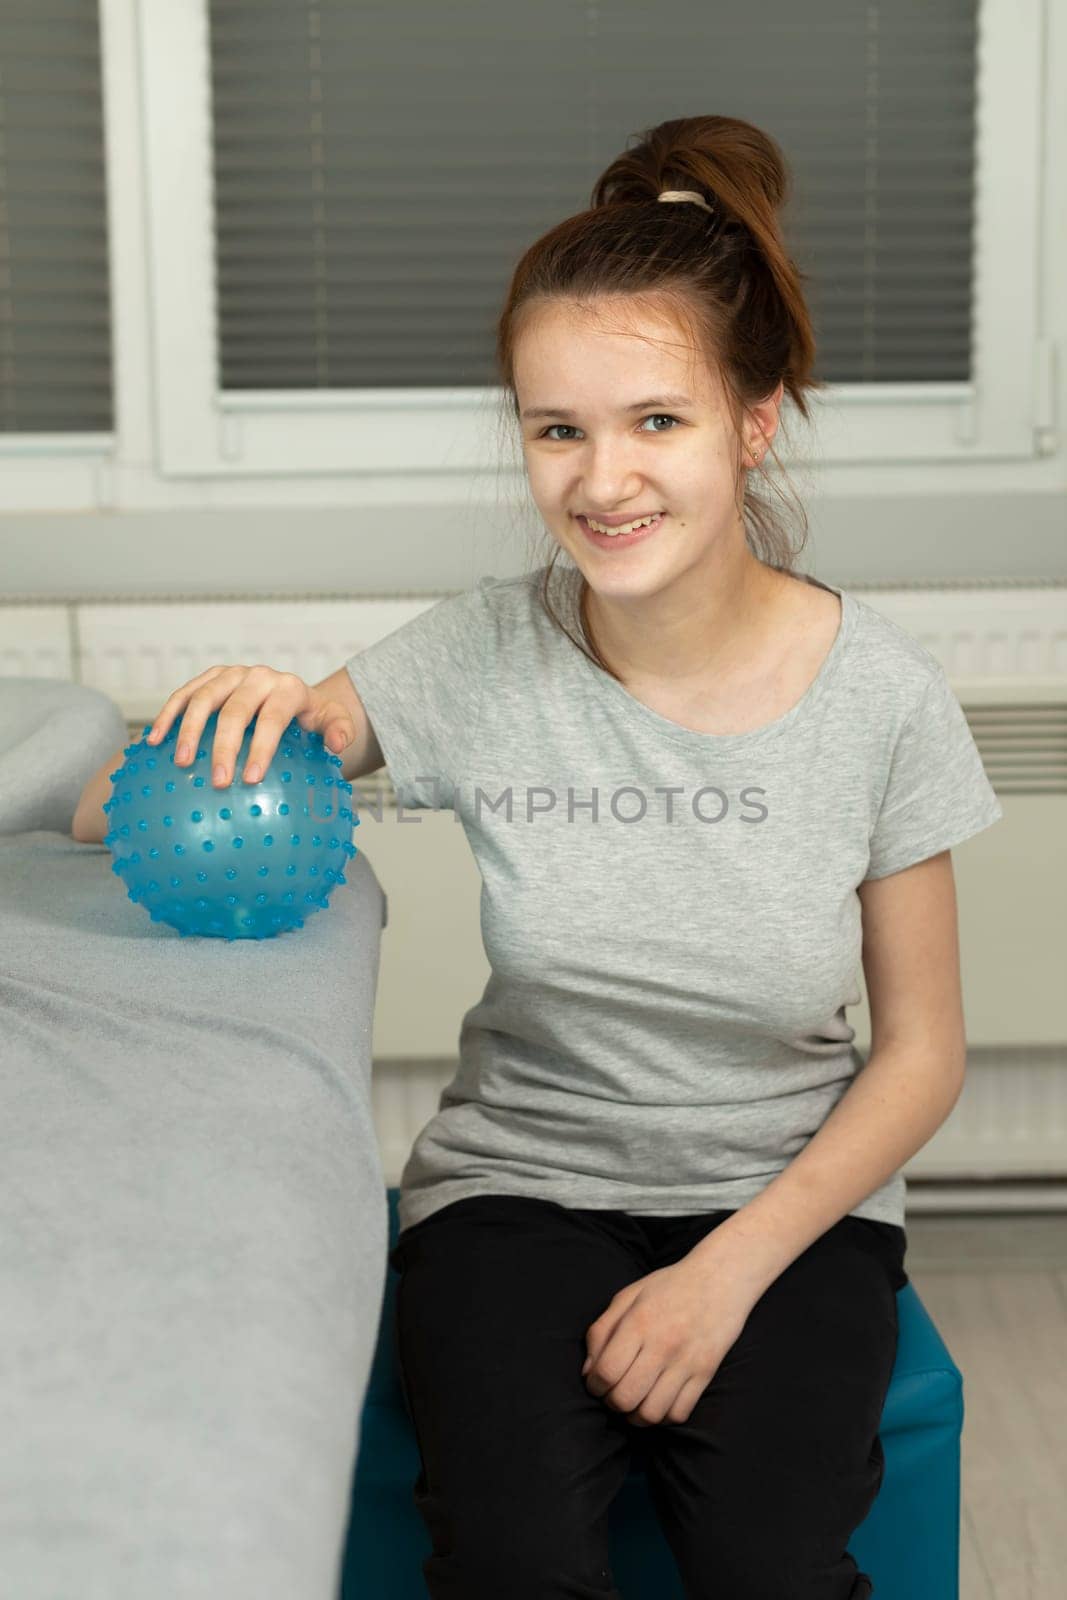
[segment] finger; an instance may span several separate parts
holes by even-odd
[[[684,1385],[679,1385],[677,1367],[668,1367],[661,1372],[640,1401],[627,1415],[629,1420],[637,1425],[659,1425],[677,1402]]]
[[[242,679],[248,670],[243,665],[220,669],[210,681],[199,688],[190,697],[178,731],[175,764],[186,765],[195,758],[203,729],[210,715],[226,701],[228,695]]]
[[[226,670],[223,666],[215,666],[182,685],[169,696],[160,710],[147,737],[147,742],[158,743],[164,738],[176,715],[186,704],[191,694],[204,683]]]
[[[689,1379],[681,1388],[669,1408],[664,1420],[669,1423],[679,1423],[688,1420],[697,1402],[702,1396],[712,1380],[701,1376],[696,1376]]]
[[[307,694],[307,685],[299,677],[284,674],[256,709],[256,722],[243,775],[245,782],[258,782],[269,767],[283,735],[293,720],[296,708],[303,704]],[[224,745],[222,719],[220,713],[219,730],[215,741],[216,763],[225,763],[228,782],[230,766],[235,759],[251,716],[238,731],[235,723],[226,725]]]
[[[325,741],[334,754],[339,754],[356,740],[356,729],[346,711],[335,703],[331,703],[324,715],[323,721],[326,728]]]
[[[263,777],[275,755],[282,736],[292,719],[291,714],[271,715],[262,709],[257,719],[255,730],[242,776],[245,782],[257,782]]]
[[[355,731],[350,718],[338,701],[326,700],[321,702],[315,701],[297,717],[299,725],[306,731],[321,732],[326,747],[337,754],[355,740]]]

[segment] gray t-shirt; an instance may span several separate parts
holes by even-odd
[[[863,1064],[845,1008],[861,1002],[861,908],[856,888],[958,844],[1003,817],[964,715],[938,660],[902,628],[844,590],[840,630],[816,678],[789,712],[757,730],[725,736],[692,731],[647,707],[576,648],[545,616],[537,591],[544,568],[516,579],[482,578],[473,590],[440,601],[346,663],[405,808],[451,808],[467,836],[482,876],[481,925],[491,978],[461,1024],[458,1070],[415,1142],[401,1178],[401,1229],[464,1197],[492,1193],[545,1198],[567,1207],[682,1216],[741,1207],[763,1189],[814,1136]],[[906,1184],[901,1170],[852,1209],[854,1215],[903,1226]],[[556,564],[549,600],[580,637],[577,568]]]

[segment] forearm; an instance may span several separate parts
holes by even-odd
[[[873,1053],[816,1134],[763,1191],[708,1234],[689,1255],[723,1266],[749,1281],[756,1299],[805,1249],[900,1169],[933,1135],[950,1114],[963,1088],[964,1067],[946,1063],[944,1054],[908,1045],[889,1045]]]
[[[108,829],[108,819],[101,808],[110,797],[112,788],[111,774],[125,763],[125,746],[110,757],[93,775],[82,790],[72,823],[72,836],[80,842],[102,842]]]

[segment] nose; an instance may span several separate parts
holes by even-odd
[[[578,509],[623,507],[639,503],[642,495],[642,479],[627,462],[627,444],[614,444],[610,441],[591,450],[582,479],[582,491],[575,502]]]

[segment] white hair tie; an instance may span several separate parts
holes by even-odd
[[[657,198],[661,201],[690,201],[704,207],[707,211],[712,212],[713,208],[699,192],[688,190],[670,190],[660,192]]]

